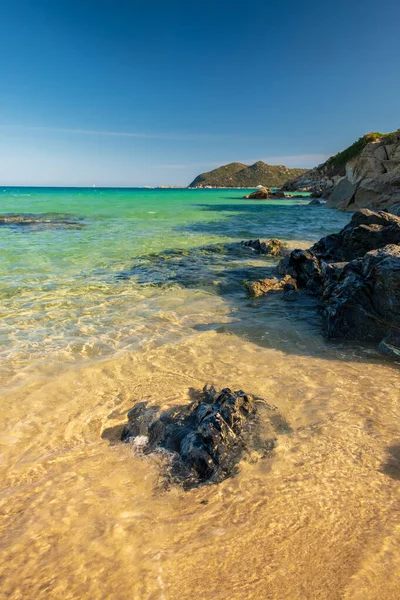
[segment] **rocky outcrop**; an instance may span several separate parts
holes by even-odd
[[[374,212],[364,209],[354,214],[349,224],[338,233],[323,238],[308,250],[295,250],[278,264],[278,272],[282,275],[292,277],[299,288],[307,289],[320,298],[324,317],[325,332],[328,337],[371,341],[380,344],[380,348],[392,356],[396,356],[396,344],[400,344],[400,218],[386,212]]]
[[[400,339],[400,245],[387,245],[382,248],[368,252],[361,258],[349,262],[343,267],[334,281],[325,286],[323,297],[326,333],[329,338],[343,338],[364,340],[384,344],[386,340],[394,336]]]
[[[196,177],[189,186],[192,188],[217,187],[236,187],[251,188],[260,185],[267,187],[280,188],[287,181],[296,177],[306,172],[306,169],[291,169],[282,165],[270,165],[261,161],[259,161],[250,166],[240,163],[231,163],[220,167],[209,172],[203,173]]]
[[[283,190],[292,191],[301,190],[311,192],[311,195],[328,199],[327,206],[344,210],[350,210],[354,211],[364,207],[380,210],[385,208],[395,212],[400,209],[400,130],[389,134],[373,133],[366,134],[345,150],[330,158],[324,163],[288,182],[283,186]]]
[[[400,130],[394,133],[375,140],[367,144],[359,155],[351,160],[346,165],[346,171],[344,176],[334,188],[328,199],[327,206],[345,210],[356,210],[362,207],[377,209],[390,209],[396,205],[400,205]]]
[[[244,241],[241,242],[243,246],[250,248],[259,254],[264,254],[274,256],[283,256],[288,253],[287,244],[276,238],[264,240],[260,239]]]
[[[362,209],[353,215],[348,225],[343,228],[338,234],[329,235],[323,238],[312,247],[311,251],[322,260],[335,262],[348,261],[364,256],[369,251],[381,248],[389,244],[400,244],[400,218],[385,211],[378,212],[374,212],[367,209]]]
[[[274,193],[271,189],[260,186],[260,188],[249,194],[244,196],[245,199],[261,200],[268,199],[282,199],[294,197],[287,195],[282,191],[277,189]],[[300,196],[294,196],[297,198]]]

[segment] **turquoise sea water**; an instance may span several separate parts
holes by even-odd
[[[240,282],[246,278],[246,270],[270,267],[273,261],[229,248],[229,244],[255,237],[278,237],[295,245],[304,245],[342,227],[348,220],[348,216],[322,207],[308,207],[308,200],[252,201],[242,199],[244,190],[67,189],[55,188],[7,188],[0,191],[0,214],[28,214],[45,221],[26,225],[1,225],[0,230],[0,297],[1,303],[0,358],[8,376],[41,360],[61,362],[101,358],[116,352],[140,347],[144,343],[173,339],[192,331],[195,325],[214,321],[213,310],[224,313],[227,297],[238,294],[245,298]],[[232,314],[231,302],[225,313]],[[212,252],[203,249],[212,244]]]

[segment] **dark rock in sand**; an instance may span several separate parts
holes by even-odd
[[[157,454],[164,456],[166,460],[166,481],[171,480],[183,485],[187,489],[202,484],[219,482],[236,473],[238,464],[242,458],[254,462],[261,458],[270,457],[276,443],[276,435],[288,435],[293,431],[289,424],[277,411],[276,407],[267,404],[262,399],[249,395],[242,391],[235,392],[228,388],[218,392],[212,384],[207,384],[200,393],[192,390],[192,397],[196,397],[190,404],[178,406],[162,412],[158,406],[149,406],[144,402],[137,403],[128,414],[128,422],[121,435],[122,441],[131,442],[146,455]]]
[[[259,239],[246,241],[242,241],[242,245],[243,245],[252,249],[259,254],[266,254],[274,256],[283,256],[288,253],[287,246],[284,242],[276,238],[265,240]]]
[[[234,392],[228,388],[218,392],[212,385],[206,385],[200,400],[185,406],[178,407],[162,413],[157,407],[149,407],[144,403],[138,403],[128,414],[128,422],[123,431],[121,439],[127,441],[138,436],[145,435],[149,438],[145,451],[149,453],[161,448],[174,453],[173,474],[179,481],[193,483],[220,481],[231,475],[242,454],[244,441],[243,432],[255,415],[255,405],[253,397],[241,391]]]

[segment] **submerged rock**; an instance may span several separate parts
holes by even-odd
[[[254,280],[274,275],[272,265],[265,264],[265,266],[243,265],[241,261],[249,258],[249,250],[239,243],[231,243],[229,244],[217,244],[184,250],[169,250],[132,259],[131,267],[117,273],[116,277],[123,280],[133,278],[138,284],[163,287],[176,285],[187,288],[201,288],[216,294],[235,294],[241,289],[243,280]]]
[[[266,294],[271,291],[277,291],[282,290],[287,292],[297,290],[297,283],[295,279],[289,275],[286,275],[283,279],[273,278],[268,278],[250,283],[246,282],[245,287],[247,288],[248,294],[250,298],[256,298]]]
[[[31,229],[54,228],[80,229],[84,226],[83,223],[66,215],[59,215],[55,213],[49,213],[40,215],[28,214],[12,214],[0,215],[0,226],[6,226],[14,228],[27,228]]]
[[[213,385],[207,384],[196,400],[187,405],[179,406],[163,412],[156,406],[149,406],[144,402],[137,403],[128,414],[128,423],[122,432],[121,439],[126,442],[132,441],[136,446],[141,446],[144,453],[167,452],[172,459],[171,472],[173,480],[187,487],[191,487],[204,483],[217,483],[234,474],[245,451],[250,449],[251,439],[260,435],[257,430],[258,412],[256,401],[261,401],[242,391],[232,391],[229,387],[217,392]],[[270,419],[270,433],[291,433],[291,427],[271,406],[261,405],[273,414]],[[271,452],[275,444],[275,437],[263,438],[262,442],[258,439],[258,449],[262,448],[264,456]],[[268,431],[268,424],[262,429]]]
[[[258,239],[254,240],[242,241],[242,245],[243,245],[252,249],[259,254],[266,254],[274,256],[283,256],[288,253],[287,244],[276,238],[266,240]]]
[[[322,204],[320,200],[318,198],[314,197],[309,203],[308,206],[321,206]]]

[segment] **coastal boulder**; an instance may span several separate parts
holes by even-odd
[[[269,199],[272,197],[272,193],[270,189],[271,188],[267,188],[263,187],[263,188],[258,189],[244,197],[246,199],[255,199],[253,200],[260,199]]]

